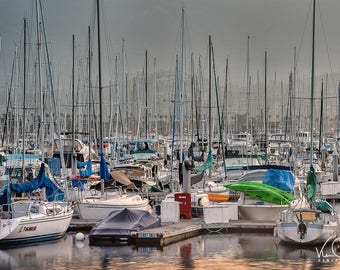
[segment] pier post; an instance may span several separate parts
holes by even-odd
[[[338,179],[338,158],[339,158],[338,154],[337,149],[333,152],[333,181],[336,181],[337,183]]]
[[[192,160],[187,159],[184,161],[183,174],[183,192],[186,193],[191,193],[191,170],[193,169],[194,165]]]

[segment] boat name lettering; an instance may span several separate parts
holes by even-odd
[[[22,226],[19,232],[23,232],[34,231],[37,229],[37,226],[33,226],[25,227],[27,226]]]
[[[139,233],[138,236],[140,238],[157,238],[157,234],[155,233]]]

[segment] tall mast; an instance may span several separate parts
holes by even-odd
[[[75,90],[74,86],[75,74],[75,37],[76,36],[72,35],[72,164],[71,169],[72,167],[72,173],[75,174],[76,164],[75,165],[76,161],[75,142]]]
[[[267,157],[268,153],[268,137],[267,122],[268,118],[267,120],[267,51],[265,51],[265,63],[264,86],[265,90],[264,105],[264,110],[265,118],[264,116],[265,138],[266,145],[265,150],[265,154]]]
[[[25,180],[25,137],[26,117],[26,58],[27,32],[27,20],[28,19],[24,18],[24,59],[23,84],[23,108],[22,127],[22,174],[22,182],[26,181]]]
[[[312,46],[312,59],[311,78],[311,94],[310,105],[311,111],[310,130],[311,134],[310,153],[310,157],[311,167],[313,163],[313,129],[314,109],[314,75],[315,69],[314,71],[315,59],[315,54],[314,56],[315,50],[315,0],[313,0],[313,19]]]
[[[184,36],[184,26],[185,12],[184,7],[182,7],[181,24],[182,29],[181,30],[181,65],[180,72],[181,70],[180,77],[180,83],[181,81],[179,94],[180,100],[180,104],[179,102],[180,110],[180,160],[179,164],[180,176],[183,177],[182,171],[183,155],[183,101],[184,81],[184,41],[185,43]],[[181,184],[182,182],[183,178],[182,180],[181,178]]]
[[[194,69],[193,52],[191,55],[191,142],[193,142],[194,138],[194,131],[193,133],[194,127],[194,86],[195,82],[194,77]]]
[[[90,26],[88,26],[88,85],[88,103],[89,101],[88,110],[88,129],[89,137],[88,135],[89,149],[89,159],[91,159],[91,126],[92,128],[91,121],[91,80],[91,33]]]
[[[103,153],[103,124],[102,101],[102,86],[101,67],[101,54],[100,35],[100,11],[99,0],[97,0],[97,31],[98,41],[97,39],[98,45],[98,69],[99,75],[98,73],[99,81],[99,98],[100,118],[100,142],[100,153]]]
[[[145,139],[149,138],[148,137],[148,96],[147,79],[147,74],[148,76],[147,69],[148,61],[147,63],[148,56],[147,51],[146,49],[145,54]]]
[[[41,24],[41,17],[40,0],[36,0],[36,17],[37,23],[36,21],[37,31],[37,45],[38,55],[37,53],[38,61],[38,87],[40,94],[40,135],[39,133],[40,139],[41,160],[44,161],[45,150],[44,147],[44,135],[45,137],[44,130],[44,98],[42,86],[42,76],[41,59],[42,51],[41,37],[42,33]]]
[[[157,116],[158,118],[157,109],[157,80],[156,63],[156,58],[154,58],[154,107],[153,111],[154,125],[155,131],[158,139],[158,121]]]
[[[212,147],[212,116],[211,112],[212,100],[211,96],[212,94],[212,89],[211,70],[211,65],[212,57],[211,53],[212,47],[211,35],[209,35],[209,102],[208,106],[209,122],[209,142],[208,140],[209,153],[211,153]],[[211,178],[211,173],[212,175],[211,169],[210,167],[209,170],[209,178]]]
[[[247,68],[246,66],[247,72],[246,70],[247,76],[246,80],[247,84],[247,91],[246,98],[247,106],[246,123],[246,129],[248,133],[249,131],[249,122],[250,104],[250,89],[249,66],[249,40],[250,38],[248,34],[247,39]]]

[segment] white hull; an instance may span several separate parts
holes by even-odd
[[[339,234],[339,227],[337,215],[334,213],[324,213],[319,210],[307,208],[301,209],[295,208],[297,209],[289,209],[281,212],[280,219],[276,222],[275,235],[283,242],[300,245],[324,244],[328,241],[335,239]]]
[[[9,243],[31,243],[57,239],[64,236],[68,228],[72,218],[73,214],[73,210],[64,211],[63,208],[57,208],[62,210],[57,213],[53,213],[51,212],[47,214],[39,212],[37,213],[32,212],[28,212],[28,215],[15,217],[11,218],[6,218],[0,219],[1,228],[0,239],[0,244]]]
[[[81,219],[98,220],[106,218],[109,213],[114,210],[121,210],[127,208],[129,209],[144,210],[151,212],[152,210],[148,200],[142,198],[138,195],[119,195],[109,198],[102,199],[100,198],[91,198],[85,199],[78,203],[78,207],[79,215]]]
[[[240,205],[238,206],[239,212],[239,218],[244,220],[271,221],[275,222],[278,218],[280,216],[280,212],[283,210],[288,208],[288,205],[283,205],[265,204],[263,205]]]
[[[287,243],[296,244],[312,245],[317,244],[325,244],[327,240],[334,240],[337,236],[338,225],[336,222],[332,222],[329,224],[307,224],[307,233],[303,236],[299,233],[297,228],[298,224],[295,222],[289,222],[285,223],[283,222],[276,225],[276,234],[280,240]]]

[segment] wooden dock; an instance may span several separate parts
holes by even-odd
[[[145,246],[164,246],[196,236],[202,234],[202,225],[198,223],[194,224],[193,220],[181,220],[180,222],[159,227],[155,228],[148,229],[133,233],[132,236],[136,245]]]
[[[208,233],[215,233],[252,232],[256,233],[261,232],[273,233],[275,225],[274,221],[262,221],[240,220],[231,220],[227,223],[217,223],[207,224],[200,218],[194,218],[192,219],[182,219],[178,222],[165,225],[164,224],[160,227],[142,230],[137,232],[133,232],[130,239],[128,239],[128,243],[133,243],[138,246],[161,247],[177,242],[188,239],[195,236]],[[84,220],[74,218],[71,222],[69,230],[90,230],[96,223],[94,220]],[[112,235],[108,242],[113,243],[117,240]]]

